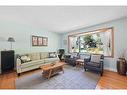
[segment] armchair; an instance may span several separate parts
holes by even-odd
[[[68,58],[66,56],[65,61],[65,62],[73,66],[76,66],[76,62],[77,58],[70,58],[72,57]]]
[[[86,72],[86,69],[93,70],[99,72],[102,77],[103,73],[103,65],[104,55],[95,54],[91,54],[93,55],[90,55],[90,58],[84,59],[84,68]]]
[[[69,64],[69,65],[76,66],[76,60],[78,59],[77,54],[70,54],[72,55],[67,55],[63,56],[65,57],[65,62]]]

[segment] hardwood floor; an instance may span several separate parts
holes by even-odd
[[[118,74],[118,73],[110,71],[104,71],[104,74],[100,79],[96,87],[96,89],[127,89],[127,76],[123,76]]]
[[[15,85],[16,73],[15,72],[11,72],[9,73],[5,73],[7,74],[0,75],[0,89],[15,89]]]
[[[116,73],[117,72],[107,71],[108,70],[104,71],[104,74],[100,79],[96,87],[96,89],[127,89],[127,76],[123,76]],[[18,78],[15,72],[11,72],[9,73],[5,73],[7,74],[0,75],[0,89],[15,89],[15,80]],[[39,69],[37,70],[35,70],[21,74],[21,76],[19,77],[23,77],[37,72],[41,70]]]

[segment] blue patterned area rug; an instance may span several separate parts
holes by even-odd
[[[49,80],[43,77],[42,78],[42,73],[41,71],[34,73],[30,75],[24,76],[22,76],[16,79],[15,83],[16,85],[16,89],[95,89],[98,82],[100,78],[100,75],[96,73],[90,72],[89,71],[85,72],[83,68],[78,68],[66,65],[65,65],[64,69],[64,73],[60,73],[50,78]]]

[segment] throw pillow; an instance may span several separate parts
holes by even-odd
[[[101,55],[93,55],[95,54],[91,55],[91,62],[101,63],[100,62]]]
[[[53,58],[57,57],[56,53],[54,52],[50,52],[49,54],[49,58]]]
[[[76,58],[77,57],[77,53],[73,53],[72,55],[71,53],[71,58]]]
[[[31,61],[29,57],[25,55],[24,56],[20,56],[22,57],[20,58],[22,62],[23,63]]]

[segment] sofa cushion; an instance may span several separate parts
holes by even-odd
[[[93,55],[95,54],[91,55],[91,62],[101,63],[100,62],[101,55]]]
[[[40,54],[40,58],[43,59],[48,58],[49,57],[49,53],[47,52],[41,52]]]
[[[36,60],[40,60],[40,53],[31,53],[27,55],[29,56],[27,57],[31,57],[29,58],[33,61]]]
[[[35,60],[33,61],[27,62],[21,65],[21,68],[25,68],[33,66],[33,67],[39,65],[40,64],[44,64],[44,60]]]
[[[39,64],[37,65],[25,67],[22,69],[21,68],[21,72],[24,72],[29,71],[40,67],[44,64]]]
[[[99,64],[95,62],[88,62],[84,64],[87,64],[87,66],[99,67],[100,67],[100,64]]]
[[[57,57],[55,58],[48,58],[44,59],[44,62],[47,63],[52,62],[59,61],[59,58]]]

